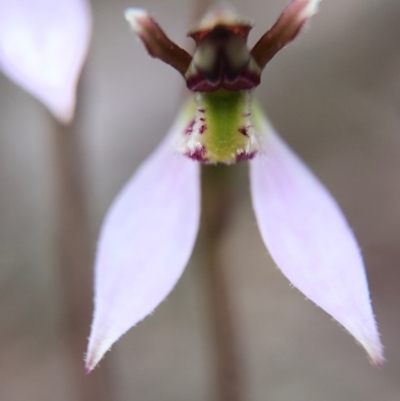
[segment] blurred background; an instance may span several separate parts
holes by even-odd
[[[260,238],[249,196],[246,163],[235,169],[236,209],[222,248],[233,288],[236,325],[244,371],[246,400],[299,401],[321,400],[396,401],[400,399],[400,5],[397,0],[325,0],[306,31],[295,42],[276,56],[266,69],[256,94],[278,131],[329,188],[343,209],[358,239],[365,259],[374,308],[386,350],[387,363],[382,371],[370,366],[363,350],[327,315],[293,289],[274,266]],[[81,401],[67,370],[68,351],[61,339],[62,282],[57,263],[55,174],[50,116],[41,104],[0,74],[0,400],[5,401]],[[93,37],[82,81],[83,94],[81,107],[83,174],[88,200],[93,252],[102,219],[110,203],[126,180],[163,137],[171,123],[182,99],[183,81],[177,72],[147,55],[142,45],[135,39],[122,13],[129,5],[147,8],[173,40],[189,49],[191,44],[185,36],[194,14],[194,2],[179,0],[160,1],[92,0],[94,24]],[[113,384],[113,401],[210,400],[214,396],[213,357],[201,262],[197,249],[177,287],[157,311],[122,338],[105,357],[111,365]],[[249,39],[250,46],[272,25],[288,0],[231,1],[240,12],[257,22]],[[92,293],[84,294],[91,303]]]

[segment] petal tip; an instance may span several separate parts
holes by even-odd
[[[385,360],[383,357],[381,360],[377,361],[373,361],[375,367],[379,370],[383,370],[383,366],[385,362]]]
[[[379,340],[379,344],[374,344],[374,346],[367,346],[363,344],[362,344],[366,351],[370,360],[371,364],[375,366],[377,369],[382,370],[384,365],[386,361],[383,353],[383,349],[382,345]]]
[[[90,345],[89,343],[89,346],[88,351],[85,358],[85,366],[84,370],[86,375],[90,374],[98,364],[103,357],[106,351],[101,348],[103,347]]]
[[[110,350],[112,345],[116,340],[109,331],[100,330],[99,327],[94,324],[89,338],[89,342],[87,347],[87,351],[84,358],[85,366],[85,373],[88,374],[97,366],[104,356],[106,352]]]
[[[317,13],[319,4],[321,0],[293,0],[287,7],[281,16],[292,17],[293,21],[297,21],[302,24],[313,16]]]
[[[313,15],[317,13],[319,4],[321,0],[307,0],[306,3],[307,3],[304,8],[302,14],[304,18],[309,18],[313,16]]]
[[[385,364],[385,358],[384,360],[383,356],[379,356],[379,359],[373,359],[372,362],[375,367],[380,370],[383,370],[384,362]]]
[[[93,351],[89,350],[85,358],[85,364],[84,369],[85,375],[89,375],[93,370],[96,366],[98,362],[97,358],[95,356]]]
[[[72,121],[74,119],[75,111],[75,107],[76,101],[75,97],[70,101],[63,107],[58,107],[58,105],[54,104],[55,105],[49,104],[47,106],[48,108],[58,122],[64,125],[69,125]]]
[[[130,8],[126,9],[124,14],[125,18],[129,23],[131,27],[134,32],[138,33],[142,30],[142,25],[139,21],[144,18],[149,18],[149,15],[146,10],[139,8]]]

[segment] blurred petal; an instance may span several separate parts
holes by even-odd
[[[370,302],[368,288],[361,254],[354,236],[337,204],[325,188],[299,159],[276,134],[267,122],[263,122],[262,131],[264,135],[264,154],[251,161],[251,187],[253,203],[258,222],[263,239],[277,265],[292,284],[344,326],[364,347],[375,364],[380,365],[383,361],[382,349]]]
[[[180,277],[190,257],[199,226],[200,204],[200,187],[199,164],[173,151],[170,134],[155,152],[139,169],[125,187],[112,206],[105,220],[99,243],[95,275],[95,310],[86,363],[87,372],[91,371],[114,342],[130,328],[149,314],[165,299]],[[172,136],[182,132],[190,120],[186,119],[176,124],[171,130]]]
[[[90,38],[91,23],[90,8],[85,0],[68,0],[63,1],[49,0],[0,0],[0,69],[11,79],[45,104],[58,120],[66,124],[72,119],[75,107],[76,85],[87,51]]]

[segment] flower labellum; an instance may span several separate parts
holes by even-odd
[[[181,275],[191,254],[199,226],[200,204],[199,164],[216,163],[230,164],[250,160],[251,193],[256,216],[263,240],[276,264],[291,283],[345,327],[366,350],[376,366],[383,363],[383,352],[371,306],[363,262],[356,240],[337,204],[327,190],[275,132],[252,97],[252,89],[260,83],[261,72],[276,53],[296,37],[306,22],[317,10],[319,0],[292,0],[274,26],[248,51],[246,40],[252,24],[225,7],[213,8],[189,34],[197,42],[193,57],[171,41],[147,12],[139,9],[127,9],[126,16],[133,30],[144,43],[150,55],[160,59],[173,67],[183,76],[192,95],[162,144],[138,170],[115,201],[107,215],[101,233],[95,269],[95,310],[86,359],[86,368],[89,373],[119,337],[154,310],[167,296]]]
[[[39,99],[61,123],[68,123],[72,120],[75,107],[76,87],[80,72],[87,53],[90,38],[91,26],[90,6],[85,0],[0,0],[0,70],[13,81]]]

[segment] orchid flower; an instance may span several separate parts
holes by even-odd
[[[0,0],[0,70],[12,80],[41,101],[60,122],[68,123],[72,120],[75,108],[76,86],[89,44],[91,28],[91,18],[89,4],[84,0]]]
[[[151,55],[169,64],[181,73],[192,95],[164,140],[133,176],[111,206],[101,232],[95,269],[95,310],[86,359],[86,370],[91,371],[114,342],[129,329],[152,312],[168,295],[180,277],[192,252],[199,226],[200,204],[200,164],[222,163],[229,164],[249,160],[252,200],[261,235],[275,263],[292,284],[340,323],[365,349],[374,363],[379,366],[383,360],[382,348],[372,310],[362,258],[355,238],[336,202],[326,189],[274,131],[252,96],[252,91],[260,82],[261,71],[278,51],[295,38],[309,18],[316,13],[319,0],[292,0],[273,27],[261,37],[250,52],[245,43],[252,24],[226,8],[213,8],[189,34],[197,43],[193,56],[170,41],[152,17],[142,9],[127,9],[126,18]]]

